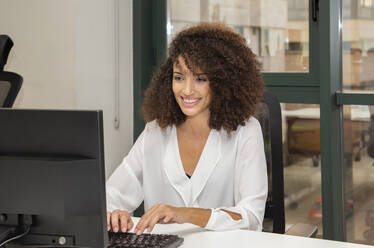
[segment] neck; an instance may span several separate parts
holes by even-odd
[[[211,129],[209,126],[209,116],[206,118],[201,118],[201,116],[198,117],[187,118],[179,127],[180,131],[187,132],[193,135],[199,136],[203,135],[204,136],[209,133]]]

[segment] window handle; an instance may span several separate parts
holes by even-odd
[[[319,3],[319,0],[312,0],[312,20],[315,22],[319,21],[318,20]]]

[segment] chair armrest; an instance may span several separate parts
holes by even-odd
[[[317,233],[318,229],[316,225],[302,223],[298,223],[289,228],[285,234],[288,235],[296,236],[309,237],[315,238]]]

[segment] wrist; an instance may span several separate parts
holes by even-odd
[[[211,210],[209,209],[195,208],[188,208],[183,207],[179,208],[182,214],[178,215],[181,216],[181,223],[189,223],[200,226],[201,227],[205,227],[209,220],[211,215]]]
[[[176,222],[180,224],[189,223],[191,223],[193,212],[194,211],[190,208],[182,207],[176,207],[177,217],[177,218]]]

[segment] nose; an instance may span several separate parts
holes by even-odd
[[[191,95],[192,95],[194,90],[194,83],[193,78],[189,77],[187,77],[185,81],[185,82],[183,90],[183,94],[188,95],[186,96]]]

